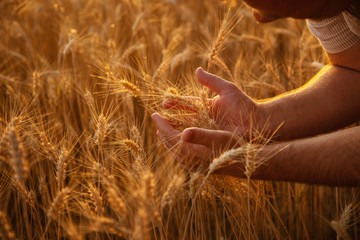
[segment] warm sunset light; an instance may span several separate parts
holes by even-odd
[[[13,0],[0,3],[0,239],[48,240],[160,239],[360,239],[360,195],[357,187],[360,183],[360,7],[360,1],[316,0],[283,4],[277,0],[213,0],[209,1],[171,0]]]

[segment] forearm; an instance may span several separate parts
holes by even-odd
[[[360,127],[355,127],[344,130],[311,138],[298,140],[270,145],[263,147],[257,154],[257,161],[268,158],[266,162],[256,169],[252,177],[254,179],[285,181],[292,181],[316,184],[347,186],[358,186],[360,183]],[[217,170],[217,173],[230,175],[240,177],[245,177],[244,172],[244,164],[240,163]]]
[[[266,128],[271,131],[275,130],[280,124],[284,123],[277,133],[278,139],[284,140],[310,136],[331,131],[343,127],[360,120],[360,72],[342,67],[334,66],[327,66],[319,73],[306,85],[296,90],[259,103],[259,112],[261,112],[262,125]]]

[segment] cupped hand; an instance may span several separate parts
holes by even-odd
[[[181,132],[174,129],[165,118],[155,112],[152,116],[158,130],[157,133],[164,145],[173,153],[175,157],[182,166],[188,169],[202,169],[206,168],[212,159],[223,150],[234,146],[239,143],[239,139],[246,138],[252,124],[258,116],[258,104],[244,93],[234,84],[210,73],[205,72],[202,68],[198,68],[196,72],[196,77],[201,84],[218,94],[215,98],[209,99],[208,103],[210,107],[210,114],[215,120],[220,130],[213,130],[201,128],[188,128]],[[165,108],[177,108],[182,109],[187,108],[177,101],[165,100],[163,104]],[[196,101],[199,99],[192,97],[188,97]]]
[[[249,138],[248,134],[251,127],[254,127],[259,124],[259,119],[262,119],[260,109],[258,103],[253,100],[242,91],[233,83],[225,80],[212,74],[206,72],[201,68],[196,69],[196,77],[201,84],[218,94],[216,97],[208,100],[208,104],[210,107],[210,115],[214,118],[217,125],[220,130],[226,131],[231,133],[230,135],[242,138]],[[214,142],[217,135],[217,131],[212,131],[200,128],[191,128],[185,130],[183,134],[183,141],[208,145]],[[186,109],[187,107],[182,105],[181,102],[170,100],[165,100],[163,104],[166,109]],[[198,98],[192,97],[188,97],[193,101],[200,101]],[[208,139],[212,141],[207,141]]]
[[[184,168],[191,170],[206,171],[211,159],[218,155],[221,151],[220,147],[226,143],[230,144],[230,142],[233,138],[231,133],[226,131],[202,129],[195,128],[191,129],[187,129],[183,132],[178,131],[171,126],[167,120],[158,113],[154,113],[152,117],[158,130],[157,133],[163,144],[179,163]],[[201,138],[205,134],[206,138]]]

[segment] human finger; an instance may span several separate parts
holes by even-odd
[[[221,95],[234,91],[234,90],[238,88],[232,83],[212,74],[205,71],[201,68],[201,67],[196,70],[196,76],[199,82],[213,91]]]
[[[180,133],[180,132],[176,130],[170,125],[168,121],[159,114],[158,113],[154,113],[153,115],[152,113],[152,118],[157,128],[166,141],[167,142],[171,145],[175,145],[181,140]]]
[[[189,128],[185,130],[184,131],[182,135],[182,140],[186,143],[200,144],[206,146],[211,149],[216,150],[226,147],[230,147],[235,146],[237,142],[235,137],[234,134],[228,131],[215,130],[198,128]]]
[[[209,164],[209,160],[212,155],[212,151],[205,146],[197,144],[179,142],[175,145],[173,145],[157,130],[157,134],[160,139],[162,143],[169,151],[169,152],[178,163],[184,168],[190,170],[194,170],[199,169]]]

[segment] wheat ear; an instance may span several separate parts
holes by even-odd
[[[52,220],[56,220],[60,213],[62,208],[66,203],[67,202],[70,195],[70,189],[66,187],[67,188],[64,188],[59,192],[58,193],[52,202],[47,212],[47,217]]]
[[[7,240],[11,240],[15,238],[15,234],[13,230],[12,229],[11,225],[10,225],[6,215],[1,210],[0,213],[0,235],[1,239]]]
[[[350,222],[351,218],[354,213],[352,204],[350,202],[344,209],[339,219],[338,220],[334,220],[330,222],[331,227],[334,229],[337,235],[337,239],[340,240],[340,239],[347,240],[351,239],[347,231],[350,225]]]
[[[16,181],[23,185],[25,184],[25,181],[29,171],[27,159],[25,157],[25,153],[24,148],[16,129],[14,126],[11,126],[9,132],[10,151],[11,157],[10,163],[14,171],[14,177]]]

